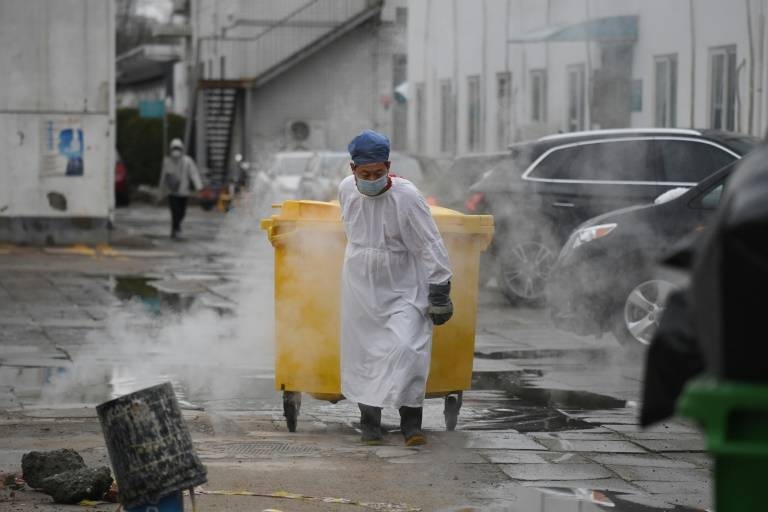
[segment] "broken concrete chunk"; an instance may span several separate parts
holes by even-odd
[[[51,476],[68,471],[78,470],[86,467],[84,460],[76,451],[69,449],[63,449],[47,452],[37,452],[35,451],[27,453],[22,456],[22,466],[23,478],[30,487],[35,488],[41,488],[43,480]]]
[[[83,500],[100,500],[111,487],[113,480],[110,468],[105,466],[94,468],[83,468],[76,470],[63,472],[49,477],[43,481],[42,490],[45,494],[51,495],[56,503],[67,504],[76,504]]]

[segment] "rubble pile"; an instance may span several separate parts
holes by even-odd
[[[49,452],[30,452],[23,455],[22,460],[23,479],[31,488],[38,489],[52,497],[56,503],[69,504],[75,504],[85,500],[101,500],[113,484],[113,480],[110,468],[106,466],[91,468],[87,467],[83,459],[76,451],[69,449],[62,449]]]

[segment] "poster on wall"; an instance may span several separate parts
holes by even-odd
[[[41,176],[83,176],[84,170],[83,161],[84,147],[84,133],[82,127],[82,119],[78,117],[65,117],[67,118],[43,119],[42,138],[43,146],[41,172]]]

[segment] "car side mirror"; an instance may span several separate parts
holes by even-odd
[[[653,204],[660,204],[668,202],[675,199],[680,196],[687,192],[690,188],[682,187],[677,187],[666,191],[654,199]]]

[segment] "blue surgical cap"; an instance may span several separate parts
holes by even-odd
[[[357,165],[363,165],[373,163],[384,162],[389,160],[390,142],[388,138],[384,135],[375,131],[366,129],[354,138],[348,145],[348,150],[352,160]]]

